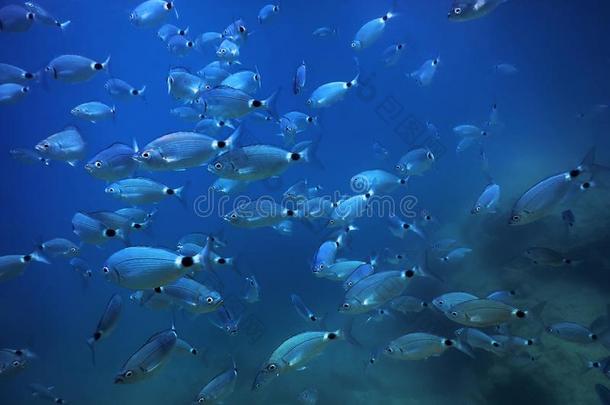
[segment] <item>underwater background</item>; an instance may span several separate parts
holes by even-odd
[[[433,258],[428,265],[445,281],[416,280],[407,291],[428,300],[446,291],[467,291],[483,295],[495,290],[517,288],[526,302],[547,302],[542,318],[547,322],[569,320],[587,325],[606,312],[610,290],[610,195],[603,183],[570,205],[577,222],[567,235],[560,213],[521,227],[507,226],[511,206],[527,188],[544,178],[577,165],[590,147],[596,146],[598,163],[610,166],[609,113],[598,106],[610,102],[610,7],[605,0],[510,0],[482,18],[458,24],[446,19],[452,1],[398,1],[400,13],[374,45],[359,52],[360,84],[338,104],[320,112],[318,157],[323,166],[304,165],[288,170],[275,185],[254,184],[244,193],[253,197],[266,194],[281,198],[282,191],[302,178],[324,187],[324,192],[350,193],[349,178],[360,171],[376,168],[392,171],[396,161],[412,147],[426,145],[436,153],[436,166],[424,175],[411,178],[406,193],[417,198],[416,213],[431,212],[435,221],[432,240],[450,236],[474,251],[462,262],[445,266]],[[150,379],[131,385],[112,384],[123,362],[153,333],[171,327],[172,313],[143,308],[129,300],[130,291],[108,283],[100,273],[105,259],[124,245],[114,240],[99,248],[84,244],[81,254],[95,273],[85,284],[64,259],[53,259],[51,265],[34,263],[19,277],[0,284],[0,347],[29,347],[39,358],[15,377],[0,379],[0,404],[18,404],[34,402],[26,386],[34,381],[54,388],[71,404],[188,404],[211,378],[230,366],[232,355],[239,369],[235,391],[224,403],[293,404],[304,389],[318,389],[318,403],[383,404],[598,404],[594,386],[608,379],[596,370],[584,373],[581,358],[607,358],[608,350],[601,345],[578,345],[543,334],[542,356],[533,364],[514,364],[490,353],[476,350],[476,360],[452,350],[437,358],[413,362],[385,358],[365,369],[371,350],[415,329],[451,337],[457,325],[429,311],[371,324],[358,315],[351,331],[365,348],[340,343],[328,348],[303,371],[282,375],[258,393],[251,391],[252,380],[269,354],[289,336],[312,328],[296,314],[288,296],[297,292],[317,313],[327,314],[328,331],[341,328],[347,317],[336,312],[345,294],[339,284],[312,276],[311,257],[328,234],[297,223],[291,235],[282,235],[270,228],[234,229],[217,214],[197,216],[192,204],[217,178],[204,167],[180,172],[141,172],[172,187],[187,184],[187,209],[173,198],[160,203],[150,230],[131,236],[131,244],[173,248],[180,237],[191,232],[221,232],[242,274],[254,274],[261,287],[261,302],[242,304],[243,277],[231,271],[221,274],[223,295],[243,311],[240,334],[230,337],[205,319],[178,312],[175,321],[178,334],[203,353],[196,357],[176,356]],[[89,176],[80,164],[26,165],[8,156],[10,148],[29,147],[67,125],[77,125],[87,144],[87,159],[115,141],[144,144],[164,134],[193,127],[168,114],[179,103],[167,95],[167,69],[181,65],[197,70],[216,58],[213,51],[194,51],[181,59],[169,54],[153,28],[135,28],[127,17],[137,2],[48,0],[42,6],[72,22],[65,32],[35,25],[26,33],[0,33],[0,61],[38,72],[59,54],[72,53],[102,61],[111,54],[109,70],[80,85],[54,83],[33,85],[30,94],[18,103],[0,106],[2,197],[2,254],[29,253],[40,241],[59,236],[78,241],[69,221],[76,211],[116,210],[126,205],[104,193],[105,183]],[[240,16],[252,32],[239,58],[244,68],[260,70],[263,98],[279,88],[278,111],[296,110],[319,114],[305,105],[308,94],[319,85],[334,80],[349,80],[356,75],[355,52],[348,46],[359,26],[391,9],[390,1],[282,1],[280,14],[270,24],[260,25],[255,18],[264,3],[256,1],[176,0],[179,19],[170,14],[167,21],[193,32],[219,31]],[[463,123],[483,123],[496,103],[503,129],[484,141],[492,179],[503,187],[497,214],[473,217],[469,211],[486,183],[477,146],[458,154],[452,128]],[[422,246],[392,237],[383,218],[358,219],[351,248],[339,256],[360,259],[385,250],[418,250]],[[124,297],[123,314],[115,331],[97,346],[97,364],[93,367],[86,342],[113,292]],[[548,245],[579,261],[577,266],[557,268],[513,264],[526,247]],[[76,105],[93,99],[117,106],[116,119],[97,123],[78,122],[69,112]],[[103,87],[108,77],[119,77],[137,86],[146,84],[146,100],[113,101]],[[278,126],[246,118],[247,141],[281,145]],[[436,56],[441,60],[433,83],[423,88],[405,76]],[[384,67],[380,55],[388,44],[405,41],[407,49],[396,66]],[[300,96],[291,94],[292,75],[302,60],[308,63],[307,87]],[[310,34],[319,26],[337,27],[337,35],[319,40]],[[519,68],[515,75],[498,75],[493,66],[506,61]],[[373,157],[373,142],[380,142],[391,154],[385,162]],[[425,136],[425,122],[434,122],[440,137]]]

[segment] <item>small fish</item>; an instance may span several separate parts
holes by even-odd
[[[413,233],[420,238],[425,240],[426,236],[422,230],[414,223],[409,223],[400,219],[400,218],[394,215],[390,215],[388,218],[388,225],[390,231],[394,236],[399,238],[404,239],[408,234]]]
[[[470,357],[474,357],[468,348],[456,340],[446,338],[426,333],[416,332],[404,335],[390,342],[385,348],[383,352],[387,357],[403,360],[424,360],[433,357],[441,356],[446,350],[453,348],[461,351]]]
[[[138,166],[138,162],[131,157],[136,153],[137,145],[131,146],[121,143],[114,143],[100,151],[85,164],[85,170],[93,177],[109,182],[115,181],[127,178],[132,176]]]
[[[261,100],[253,97],[244,91],[224,86],[217,86],[201,93],[193,102],[202,108],[202,112],[207,116],[223,120],[240,118],[256,110],[265,110],[273,112],[277,95],[277,91],[275,92],[266,99]]]
[[[460,138],[460,140],[456,149],[458,153],[465,151],[468,148],[476,142],[488,136],[488,132],[474,125],[467,124],[465,125],[460,125],[453,128],[454,133]]]
[[[333,27],[320,27],[315,29],[312,33],[313,36],[317,38],[325,38],[329,37],[336,36],[338,32],[337,28]]]
[[[323,317],[316,315],[303,301],[299,296],[295,294],[291,294],[290,298],[293,305],[297,313],[305,320],[309,322],[316,323],[320,323],[323,321]]]
[[[500,198],[500,192],[501,190],[499,185],[494,183],[489,183],[485,188],[481,194],[478,198],[471,210],[471,214],[478,214],[482,212],[487,213],[496,213],[496,209],[498,202]]]
[[[183,256],[169,250],[142,246],[128,247],[117,251],[108,258],[102,270],[106,279],[115,284],[129,289],[140,290],[153,289],[173,283],[189,272],[201,270],[209,254],[209,247],[207,246],[194,256]]]
[[[24,85],[13,83],[5,83],[0,85],[0,104],[10,104],[15,103],[19,101],[25,97],[30,91],[30,87]]]
[[[79,83],[87,81],[91,79],[98,73],[107,69],[110,61],[109,55],[104,62],[98,62],[93,60],[79,55],[62,55],[52,60],[45,69],[46,73],[55,80],[62,81],[68,83]]]
[[[576,264],[576,263],[573,259],[566,257],[561,253],[553,249],[544,247],[530,247],[524,251],[524,255],[535,264],[544,266],[559,267],[570,266]]]
[[[340,201],[333,211],[326,227],[348,226],[358,219],[362,217],[366,214],[371,198],[374,194],[372,190],[365,193],[353,195]]]
[[[178,335],[173,325],[172,328],[152,335],[137,351],[133,353],[121,368],[115,377],[114,384],[126,384],[138,382],[150,377],[156,371],[162,368],[163,365],[167,363],[172,352],[177,349],[189,351],[193,355],[197,355],[197,350],[193,348],[190,344],[178,338]]]
[[[480,330],[473,328],[460,328],[455,331],[456,337],[462,342],[467,344],[471,347],[481,349],[498,355],[502,354],[503,344],[492,336],[491,336]]]
[[[198,50],[204,50],[208,46],[218,46],[224,38],[222,34],[218,32],[204,32],[196,37],[195,41],[195,45]]]
[[[417,148],[406,153],[395,166],[396,172],[401,176],[423,175],[426,171],[430,170],[435,162],[435,157],[431,150],[427,148]]]
[[[155,292],[170,297],[172,303],[194,314],[200,314],[214,312],[223,304],[224,300],[219,292],[189,277],[181,277],[176,280],[168,284],[155,288]],[[192,256],[184,256],[178,260],[190,257],[196,262],[198,260],[205,261],[205,256],[199,260],[200,254]],[[198,263],[196,267],[201,267]],[[180,266],[185,267],[183,263]]]
[[[527,311],[516,308],[502,302],[488,299],[473,299],[453,305],[445,315],[450,319],[465,326],[482,328],[500,325],[506,323],[516,320],[521,320],[529,318]]]
[[[68,258],[75,257],[80,255],[80,249],[78,245],[67,239],[63,238],[54,238],[41,243],[38,247],[39,250],[46,255],[54,257],[63,257]]]
[[[316,267],[320,269],[313,272],[316,277],[328,279],[328,280],[344,282],[356,269],[368,263],[358,260],[338,260],[328,265],[321,263]]]
[[[37,252],[33,252],[25,255],[14,255],[0,256],[0,282],[9,280],[21,275],[27,266],[33,262],[37,262],[49,264],[48,260]]]
[[[592,343],[598,340],[598,335],[592,332],[589,328],[574,322],[559,322],[545,327],[546,332],[563,340],[571,342],[585,344]]]
[[[179,28],[174,25],[170,24],[165,24],[161,26],[157,32],[157,36],[164,42],[166,42],[172,37],[176,35],[187,36],[189,32],[189,27],[183,29]]]
[[[295,95],[299,94],[306,84],[307,67],[304,60],[297,68],[293,80],[293,92]]]
[[[24,3],[25,7],[32,12],[35,16],[35,21],[50,26],[59,28],[63,31],[67,28],[71,21],[69,20],[62,22],[51,14],[41,6],[31,1],[29,1]]]
[[[78,257],[76,257],[71,259],[69,263],[73,270],[74,270],[81,275],[84,279],[91,278],[93,275],[93,271],[92,273],[91,267],[87,262],[82,259]]]
[[[226,398],[232,394],[235,389],[236,380],[238,375],[238,371],[234,358],[233,361],[232,367],[217,375],[208,382],[205,387],[203,387],[193,402],[193,405],[204,403],[222,403]]]
[[[514,290],[505,290],[495,291],[487,295],[487,299],[495,300],[498,301],[503,302],[509,305],[512,305],[516,297],[520,296],[517,291],[513,289]]]
[[[267,4],[260,9],[257,19],[260,24],[264,24],[268,23],[274,19],[280,12],[280,8],[279,4]]]
[[[507,63],[499,63],[501,64],[494,65],[493,68],[495,72],[504,75],[509,76],[517,74],[520,71],[514,65]]]
[[[42,140],[35,146],[35,150],[44,157],[51,160],[57,160],[67,162],[70,166],[75,166],[78,162],[84,158],[85,152],[85,143],[80,133],[76,127],[69,126],[63,130],[52,135]]]
[[[388,22],[399,15],[393,11],[389,11],[381,17],[371,20],[360,27],[351,43],[351,48],[355,50],[361,50],[370,46],[380,38],[384,31]]]
[[[120,180],[111,184],[105,188],[105,193],[132,205],[151,204],[158,203],[169,197],[174,196],[182,201],[185,186],[175,188],[171,188],[163,184],[147,178],[138,177]]]
[[[405,188],[408,182],[408,178],[400,178],[393,174],[386,171],[377,169],[378,170],[369,170],[361,172],[353,176],[350,181],[350,186],[353,192],[362,192],[372,190],[378,194],[389,194],[402,186]]]
[[[96,123],[100,121],[110,119],[114,119],[116,112],[116,107],[111,107],[103,103],[97,101],[93,101],[78,105],[71,110],[71,114],[77,117],[91,122]]]
[[[91,337],[87,341],[92,353],[92,360],[95,365],[95,354],[94,345],[103,338],[105,338],[113,331],[117,324],[121,314],[123,304],[123,300],[121,296],[117,294],[113,294],[107,304],[103,313],[99,320],[95,330]]]
[[[440,57],[436,57],[438,58],[427,60],[425,61],[420,68],[410,73],[407,73],[406,75],[417,82],[419,86],[424,87],[429,86],[432,82],[436,74],[438,67],[440,63]]]
[[[459,247],[452,250],[446,255],[439,259],[444,263],[450,262],[458,262],[462,260],[468,255],[472,253],[472,249],[464,247]]]
[[[397,297],[388,302],[388,306],[392,309],[400,312],[404,314],[411,313],[418,313],[429,307],[429,303],[417,297],[409,296],[402,295],[402,296]]]
[[[233,41],[238,44],[242,44],[248,39],[249,31],[244,22],[241,18],[234,21],[225,28],[222,33],[223,38],[227,38]]]
[[[293,200],[297,201],[301,200],[305,200],[316,197],[318,193],[323,187],[319,185],[313,187],[309,187],[308,179],[304,179],[299,181],[290,187],[283,193],[283,197],[288,200]]]
[[[137,89],[128,83],[120,79],[113,78],[108,80],[105,84],[104,87],[111,96],[119,99],[126,100],[138,97],[144,98],[144,94],[147,86],[143,86],[139,89]]]
[[[273,201],[262,197],[261,199],[239,205],[233,210],[224,216],[223,219],[232,225],[237,227],[244,228],[272,227],[277,225],[287,219],[295,219],[300,217],[300,213],[292,209],[283,207]]]
[[[509,0],[454,0],[454,1],[448,13],[448,18],[450,21],[461,22],[467,21],[483,17],[493,11],[500,5],[508,1]]]
[[[139,27],[152,27],[160,25],[173,10],[178,18],[178,14],[173,1],[157,0],[146,0],[135,7],[129,16],[129,19],[132,24]]]
[[[370,322],[374,322],[377,323],[382,322],[388,319],[395,319],[394,315],[387,309],[383,308],[378,308],[369,316],[365,322],[366,323]]]
[[[170,114],[185,121],[192,122],[197,122],[204,118],[204,114],[201,113],[198,109],[188,105],[176,107],[170,110]]]
[[[24,32],[30,29],[35,20],[35,14],[29,10],[20,5],[9,4],[11,5],[6,5],[0,8],[0,32]]]
[[[28,367],[32,360],[38,359],[35,353],[28,349],[20,349],[0,348],[0,378],[12,376],[22,371]]]
[[[28,71],[16,66],[4,63],[0,63],[0,84],[9,83],[13,83],[25,85],[32,82],[33,80],[37,79],[37,74]]]
[[[345,291],[349,290],[351,288],[361,280],[373,274],[375,270],[373,266],[369,263],[365,263],[357,267],[349,276],[344,282],[343,287]]]
[[[225,86],[242,91],[249,94],[253,94],[262,87],[262,81],[261,76],[257,69],[256,72],[245,70],[238,72],[234,73],[226,77],[220,84],[220,86]]]
[[[46,166],[50,166],[50,160],[45,158],[39,153],[35,150],[28,149],[22,148],[9,149],[9,153],[11,157],[24,163],[40,163]]]
[[[175,67],[170,69],[167,79],[167,83],[168,93],[174,98],[178,100],[187,100],[189,101],[195,99],[199,94],[202,89],[205,89],[205,81],[200,77],[191,73],[188,69],[180,67]]]
[[[33,397],[48,401],[57,404],[67,404],[68,402],[64,399],[55,394],[54,390],[54,386],[45,386],[41,384],[33,383],[28,385],[28,387]]]
[[[311,360],[321,353],[330,343],[340,340],[345,337],[345,332],[337,331],[303,332],[286,340],[278,347],[273,352],[269,358],[262,366],[255,379],[252,385],[252,390],[256,392],[280,375],[290,371],[301,369]]]
[[[314,90],[306,102],[307,105],[312,108],[324,108],[329,107],[344,99],[345,95],[358,85],[358,80],[360,75],[358,67],[358,72],[354,78],[350,81],[344,82],[332,82],[321,85]]]
[[[225,304],[219,306],[217,310],[213,313],[213,317],[210,320],[212,324],[222,330],[226,333],[231,336],[236,336],[239,331],[239,325],[241,317],[236,318]]]
[[[218,178],[210,187],[210,189],[217,193],[225,195],[233,195],[242,192],[246,190],[251,183],[248,181],[233,180],[231,179]]]
[[[382,59],[386,67],[395,66],[404,52],[406,48],[406,43],[396,43],[398,44],[393,44],[389,46],[383,51],[382,55]]]
[[[85,243],[96,245],[100,245],[104,244],[111,239],[120,239],[127,242],[128,230],[120,227],[113,221],[108,221],[104,218],[97,215],[97,213],[90,213],[76,212],[72,219],[72,224],[73,232]]]
[[[216,136],[220,134],[224,129],[235,129],[237,124],[230,120],[226,121],[221,119],[209,118],[204,118],[199,121],[195,126],[194,131],[212,136]]]
[[[255,277],[253,275],[245,277],[246,289],[243,295],[244,300],[249,303],[254,303],[260,301],[260,287]]]
[[[240,54],[240,48],[238,44],[229,39],[224,39],[219,46],[216,52],[216,56],[222,61],[229,62],[235,62],[239,58]]]
[[[462,292],[451,292],[440,295],[432,300],[432,304],[441,312],[446,313],[454,306],[467,301],[479,299],[480,298],[470,293]]]
[[[175,56],[182,57],[188,55],[190,51],[195,47],[195,43],[186,37],[182,35],[175,35],[167,40],[167,48],[170,53]]]
[[[372,144],[373,153],[376,159],[384,161],[388,159],[389,157],[389,152],[381,143],[376,141]]]

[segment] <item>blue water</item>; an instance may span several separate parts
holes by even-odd
[[[436,257],[430,265],[445,281],[416,280],[407,292],[429,300],[446,291],[467,291],[482,295],[497,289],[519,288],[527,306],[547,300],[544,322],[568,320],[586,325],[605,312],[609,290],[608,192],[603,183],[570,205],[578,221],[568,239],[559,213],[522,228],[507,226],[511,206],[526,189],[547,176],[575,167],[591,146],[597,146],[596,161],[610,166],[608,109],[597,106],[610,103],[610,49],[608,45],[610,9],[604,0],[562,1],[510,1],[480,19],[459,23],[446,20],[451,1],[398,1],[401,13],[370,48],[358,52],[361,85],[348,93],[344,100],[325,110],[309,110],[304,102],[314,89],[325,82],[351,80],[357,73],[350,42],[362,24],[387,12],[391,2],[339,1],[282,1],[280,14],[269,24],[259,25],[255,17],[264,3],[178,0],[179,21],[171,14],[166,21],[190,29],[193,37],[205,31],[221,31],[237,17],[243,18],[252,34],[240,50],[244,69],[259,68],[263,85],[257,97],[266,97],[279,88],[278,112],[297,110],[319,115],[320,127],[299,135],[301,141],[321,137],[318,156],[322,166],[304,164],[286,171],[274,185],[260,181],[245,193],[252,198],[265,194],[281,199],[282,191],[302,178],[323,186],[326,193],[350,193],[349,178],[362,170],[381,168],[391,172],[399,158],[413,147],[428,146],[438,157],[433,170],[411,179],[406,193],[417,198],[415,213],[430,212],[436,222],[426,231],[430,241],[450,237],[474,250],[462,263],[444,267]],[[289,295],[297,292],[317,313],[328,313],[328,330],[342,328],[347,317],[336,312],[345,295],[340,285],[311,275],[311,257],[329,233],[296,223],[292,236],[281,235],[271,228],[241,229],[224,222],[217,211],[203,218],[195,214],[192,204],[216,178],[203,167],[181,172],[137,172],[174,187],[187,184],[187,209],[174,199],[161,202],[149,232],[132,235],[132,244],[173,248],[180,237],[191,232],[222,232],[229,245],[221,253],[236,258],[240,272],[255,275],[261,286],[261,302],[241,304],[242,278],[230,270],[222,274],[223,296],[244,311],[240,334],[229,337],[209,323],[206,315],[194,317],[178,311],[175,322],[180,336],[203,352],[196,358],[176,355],[152,378],[130,385],[113,385],[114,377],[127,358],[154,333],[170,327],[172,314],[143,308],[129,301],[130,291],[111,284],[100,275],[104,261],[124,245],[113,240],[101,248],[85,244],[81,255],[95,271],[87,286],[64,259],[52,259],[52,265],[34,263],[19,277],[0,284],[0,347],[29,347],[39,357],[17,376],[0,379],[0,404],[31,403],[27,385],[36,382],[49,386],[72,404],[188,404],[211,378],[229,366],[232,355],[239,368],[236,390],[224,403],[291,404],[304,389],[317,388],[320,403],[387,404],[597,404],[593,385],[608,381],[597,369],[583,375],[580,356],[598,359],[609,355],[601,344],[580,345],[544,335],[540,361],[524,366],[479,350],[473,360],[454,350],[426,361],[410,362],[387,359],[364,371],[370,351],[405,333],[423,331],[451,337],[458,326],[433,311],[367,324],[367,314],[355,317],[353,332],[364,348],[342,343],[330,346],[302,372],[286,373],[259,392],[249,390],[260,366],[286,338],[312,328],[292,308]],[[115,141],[144,144],[164,134],[193,128],[168,113],[180,104],[167,94],[167,68],[183,65],[197,71],[215,58],[213,51],[193,52],[181,59],[169,54],[154,28],[135,28],[127,17],[137,2],[49,0],[42,5],[60,19],[73,21],[65,32],[38,23],[24,33],[0,33],[0,61],[36,71],[61,54],[78,54],[100,61],[111,55],[110,69],[87,82],[73,85],[57,82],[32,84],[31,92],[18,103],[0,106],[2,194],[2,255],[30,253],[39,241],[62,236],[78,242],[69,222],[76,211],[117,210],[125,205],[104,193],[105,183],[88,175],[82,167],[52,161],[50,166],[26,165],[7,156],[9,148],[28,147],[68,125],[77,124],[86,142],[88,158]],[[453,126],[468,123],[479,125],[488,119],[492,103],[497,103],[503,129],[484,141],[493,180],[503,188],[497,213],[474,218],[469,211],[486,183],[477,146],[457,155]],[[388,232],[385,218],[358,218],[352,244],[340,257],[362,260],[385,248],[420,253],[425,249],[418,241],[396,239]],[[97,346],[98,364],[93,367],[86,342],[113,292],[124,296],[123,314],[115,331]],[[512,266],[514,259],[528,246],[550,246],[582,261],[569,269]],[[116,120],[90,124],[70,115],[73,106],[93,99],[117,106]],[[102,86],[110,75],[147,88],[145,100],[113,101]],[[282,144],[277,126],[246,117],[244,143]],[[431,86],[421,87],[404,75],[439,55],[441,62]],[[400,40],[408,47],[397,65],[386,69],[380,60],[383,49]],[[291,90],[293,72],[303,59],[308,65],[307,87],[296,97]],[[320,25],[337,27],[336,37],[314,39],[310,33]],[[495,75],[493,65],[504,62],[517,66],[516,76]],[[372,143],[381,142],[391,153],[385,162],[373,157]],[[439,139],[422,134],[426,122],[435,123]],[[393,194],[397,202],[406,191]]]

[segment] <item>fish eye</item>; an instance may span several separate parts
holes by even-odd
[[[401,165],[395,165],[395,169],[401,171],[402,170]]]
[[[202,398],[199,398],[197,402],[199,403],[203,403],[205,402],[205,398],[201,397]]]
[[[114,193],[115,189],[114,191],[114,188],[111,187],[107,189],[109,193]]]
[[[454,311],[452,313],[451,311],[451,315],[454,317],[457,317],[458,315],[458,313]]]
[[[401,50],[403,48],[403,44],[398,44],[397,47],[398,50]]]
[[[434,160],[434,156],[432,152],[427,152],[426,157],[430,160]]]
[[[477,206],[475,209],[476,212],[480,212],[481,208],[480,206]]]
[[[517,222],[520,221],[520,216],[518,215],[513,215],[515,216],[511,216],[513,217],[511,218],[513,222]]]
[[[214,301],[215,300],[211,297],[207,297],[206,300],[206,301],[208,304],[212,304]]]
[[[94,163],[95,167],[100,168],[102,167],[102,163],[101,161],[97,161]]]
[[[333,220],[332,218],[330,221],[329,219],[329,224],[333,225],[335,222],[334,218]]]
[[[23,86],[21,90],[23,93],[27,93],[29,91],[29,87],[25,86],[24,87]]]
[[[220,53],[224,55],[226,53],[226,49],[224,48],[223,48],[219,50]]]
[[[212,88],[211,85],[207,84],[206,83],[205,88],[206,90],[210,90]]]
[[[453,12],[455,13],[453,14],[460,15],[462,13],[462,9],[460,7],[456,7],[457,8],[454,8]]]
[[[273,371],[276,370],[277,366],[276,365],[272,363],[267,366],[267,370],[269,371]]]
[[[77,252],[77,249],[75,247],[71,247],[73,248],[70,248],[70,252],[75,253]]]
[[[246,27],[242,25],[240,26],[239,27],[239,32],[242,33],[246,32]]]
[[[20,362],[16,360],[12,362],[12,366],[15,367],[17,367],[21,365],[21,362]]]
[[[146,152],[143,152],[141,156],[146,159],[150,158],[150,153],[148,151],[144,151]]]
[[[387,351],[385,352],[392,353],[393,351],[394,350],[390,347],[387,347],[385,350]]]
[[[279,6],[275,5],[273,8],[274,13],[275,12],[278,12],[279,10]]]
[[[260,76],[257,74],[256,73],[253,77],[255,81],[259,81],[260,80]]]
[[[44,143],[43,146],[45,148],[49,148],[50,146],[50,144],[48,143]]]
[[[439,299],[438,303],[441,307],[444,303],[444,301],[440,300]]]
[[[222,163],[218,162],[214,164],[215,169],[220,170],[221,170],[223,166]]]
[[[350,304],[348,303],[343,303],[342,306],[344,309],[348,309],[350,308]]]
[[[125,377],[129,378],[132,377],[133,373],[130,369],[129,372],[128,370],[125,374],[124,373]]]
[[[230,215],[231,219],[237,219],[237,215],[234,213]]]
[[[107,274],[108,272],[109,274],[109,268],[106,266],[105,265],[102,269],[103,272]]]

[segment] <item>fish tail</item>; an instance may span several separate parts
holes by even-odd
[[[188,182],[184,185],[173,190],[175,195],[181,203],[182,204],[186,207],[186,191],[190,185],[190,181],[186,181]]]
[[[454,347],[461,352],[474,359],[475,357],[471,346],[465,342],[462,341],[458,339],[459,340],[453,340],[454,344]]]
[[[87,343],[91,351],[92,359],[92,364],[95,365],[96,363],[95,352],[94,347],[94,343],[95,341],[93,337],[91,337],[87,339]]]
[[[108,69],[111,58],[111,54],[110,56],[109,54],[104,62],[102,62],[102,66],[103,70],[107,70]]]
[[[61,23],[58,22],[58,26],[63,33],[71,23],[70,19]]]
[[[228,149],[232,149],[236,144],[241,135],[242,130],[242,126],[240,124],[233,132],[225,141],[226,145],[227,145]]]
[[[339,332],[339,336],[341,336],[349,343],[354,346],[360,348],[364,346],[357,340],[355,338],[353,334],[353,329],[354,317],[349,317],[346,322],[342,329]]]
[[[41,263],[50,264],[50,261],[43,255],[41,251],[37,249],[37,250],[31,253],[30,255],[33,261],[39,262]]]
[[[322,163],[318,158],[317,154],[320,143],[322,138],[321,133],[317,138],[308,145],[304,150],[299,153],[305,162],[310,163],[317,167],[317,168],[324,169],[324,165]]]
[[[277,96],[281,90],[281,87],[274,92],[266,99],[262,100],[262,106],[271,114],[274,119],[278,120],[278,115],[276,109]]]

